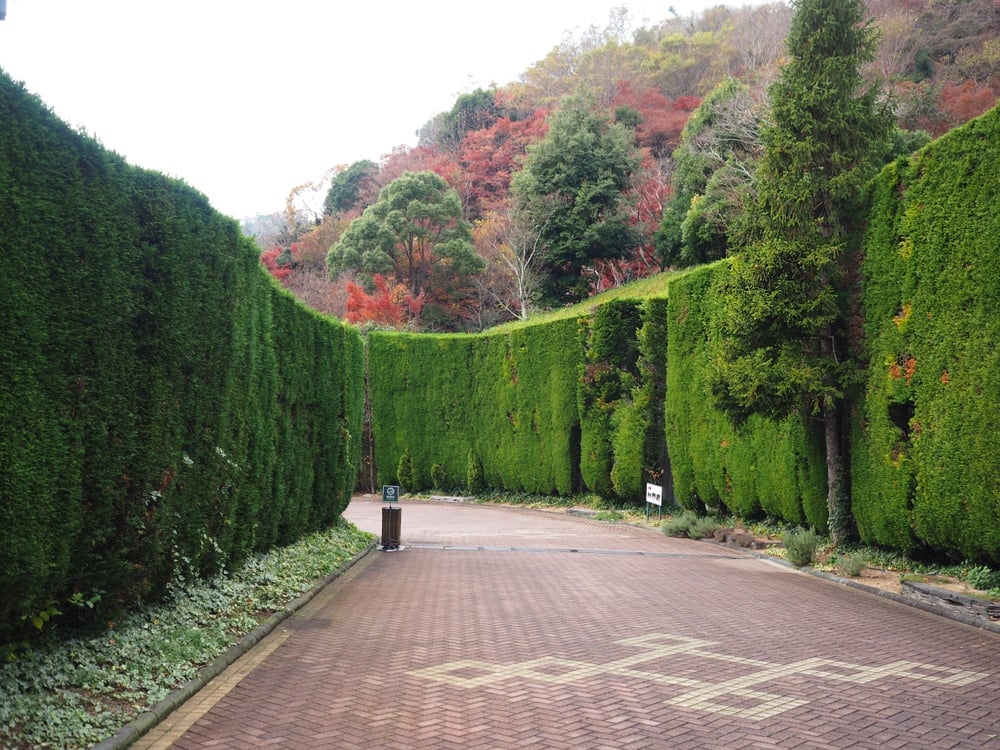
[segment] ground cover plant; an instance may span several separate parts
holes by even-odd
[[[352,559],[371,543],[373,536],[342,520],[328,530],[311,534],[298,542],[249,559],[241,569],[202,580],[174,580],[168,600],[135,610],[96,634],[61,633],[57,617],[42,643],[8,646],[0,652],[5,658],[0,667],[0,749],[23,750],[30,748],[86,748],[114,735],[124,724],[186,682],[265,619],[314,586],[316,582]]]

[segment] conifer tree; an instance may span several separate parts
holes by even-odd
[[[519,207],[538,231],[545,250],[541,284],[542,302],[559,305],[586,297],[589,280],[584,271],[596,261],[623,258],[638,245],[639,239],[629,217],[624,198],[640,165],[640,155],[634,144],[634,134],[599,108],[592,95],[582,92],[564,100],[561,108],[552,116],[546,137],[530,147],[523,168],[514,178],[512,190]]]
[[[713,326],[714,373],[713,391],[721,407],[737,422],[755,413],[776,419],[802,409],[823,423],[828,475],[828,527],[835,544],[846,539],[851,529],[841,430],[845,385],[850,370],[843,341],[844,301],[842,282],[851,244],[857,236],[861,189],[884,159],[892,126],[892,115],[881,102],[878,86],[865,86],[860,67],[874,57],[877,35],[865,16],[863,0],[797,0],[788,42],[789,61],[769,92],[771,115],[762,132],[764,151],[756,173],[757,203],[741,237],[742,251],[733,259],[732,272],[722,285]]]

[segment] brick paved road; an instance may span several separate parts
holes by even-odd
[[[369,555],[141,741],[138,748],[424,748],[431,750],[479,748],[611,748],[618,750],[649,748],[1000,748],[1000,637],[715,545],[667,538],[657,532],[539,511],[403,501],[403,550]],[[381,503],[374,499],[354,500],[345,515],[363,528],[379,533]]]

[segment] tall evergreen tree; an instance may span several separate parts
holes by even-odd
[[[348,167],[337,173],[332,180],[324,202],[324,215],[330,215],[342,213],[357,207],[362,198],[363,191],[373,183],[379,169],[378,165],[369,160],[362,160],[353,163]]]
[[[589,290],[587,280],[581,273],[594,260],[623,258],[638,245],[638,237],[625,208],[624,197],[640,164],[640,155],[634,144],[634,134],[596,106],[593,96],[579,94],[565,99],[561,108],[553,115],[545,138],[530,147],[524,167],[514,178],[513,191],[518,203],[539,231],[546,251],[541,292],[545,303],[556,304],[575,301],[586,296]]]
[[[877,39],[875,28],[866,20],[863,0],[797,0],[787,43],[790,60],[769,92],[771,117],[762,132],[764,151],[756,174],[758,202],[742,236],[743,249],[734,259],[730,276],[722,285],[713,330],[716,375],[713,390],[721,407],[737,422],[753,413],[778,418],[802,409],[823,423],[827,459],[829,528],[834,543],[847,539],[851,529],[841,425],[845,390],[849,370],[843,338],[844,308],[843,282],[846,260],[857,235],[862,188],[884,159],[892,127],[892,115],[881,102],[878,86],[865,86],[860,67],[874,57]]]

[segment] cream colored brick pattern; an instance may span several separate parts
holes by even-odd
[[[672,705],[752,720],[762,720],[809,703],[804,699],[756,690],[756,686],[780,681],[791,676],[804,675],[833,682],[865,684],[881,679],[906,678],[947,685],[967,685],[989,677],[985,674],[908,661],[897,661],[879,666],[865,666],[821,658],[811,658],[785,664],[781,664],[729,655],[709,650],[716,642],[661,633],[652,634],[621,640],[617,644],[642,649],[637,654],[601,664],[570,660],[549,656],[511,664],[499,664],[474,660],[461,660],[409,672],[413,676],[437,681],[461,688],[478,688],[505,680],[530,680],[554,684],[562,684],[609,675],[621,676],[682,688],[681,692],[665,701]],[[699,658],[732,664],[739,675],[719,683],[710,683],[682,674],[670,674],[666,669],[678,656]],[[665,660],[662,671],[635,668],[656,660]]]

